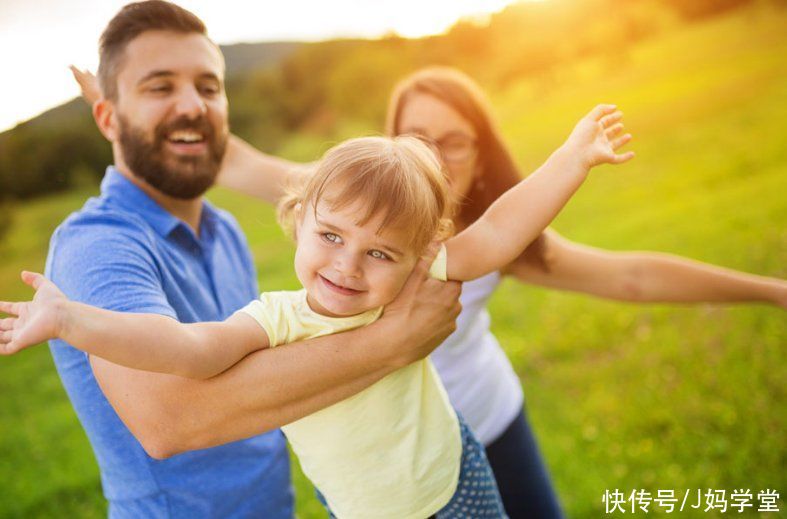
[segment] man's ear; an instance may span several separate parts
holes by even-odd
[[[113,102],[103,97],[93,103],[92,110],[94,119],[99,129],[106,139],[113,143],[117,138],[118,133],[117,126],[117,118],[115,112],[115,106]]]

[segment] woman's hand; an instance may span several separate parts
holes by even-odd
[[[22,280],[35,289],[36,293],[32,301],[15,303],[0,301],[0,311],[12,316],[0,320],[0,354],[8,355],[58,336],[63,324],[64,306],[68,301],[65,295],[58,289],[56,285],[40,274],[24,271],[22,275]]]
[[[101,98],[102,96],[97,79],[88,69],[80,70],[73,65],[69,66],[74,78],[80,86],[82,96],[87,103],[92,106],[94,102]]]
[[[630,151],[622,154],[615,153],[618,149],[630,141],[632,137],[629,133],[619,136],[625,126],[621,122],[623,114],[614,105],[598,105],[587,115],[579,121],[563,146],[569,153],[575,155],[588,170],[597,165],[605,163],[618,164],[625,162],[634,157],[634,152]]]
[[[771,299],[772,303],[780,307],[785,310],[787,310],[787,280],[778,279],[773,281],[773,294]]]

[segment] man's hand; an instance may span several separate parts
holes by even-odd
[[[455,321],[461,310],[458,298],[461,291],[461,283],[453,281],[443,282],[429,277],[429,268],[432,263],[440,245],[433,242],[424,257],[420,259],[401,291],[394,301],[386,306],[380,321],[390,327],[391,333],[402,337],[402,347],[397,358],[400,365],[404,366],[427,356],[456,329]]]
[[[57,337],[62,323],[62,307],[69,301],[58,288],[50,281],[40,274],[28,272],[22,272],[23,281],[35,289],[36,293],[32,301],[15,303],[0,301],[0,311],[13,316],[0,320],[0,354],[13,354],[23,349]]]

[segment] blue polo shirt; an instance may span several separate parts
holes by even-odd
[[[235,219],[204,201],[199,237],[183,222],[167,212],[116,170],[109,166],[101,186],[101,196],[89,199],[81,210],[67,217],[52,236],[46,268],[47,275],[73,300],[116,311],[163,314],[187,322],[223,320],[258,296],[255,268],[244,237]],[[293,506],[288,457],[283,436],[279,430],[218,447],[180,454],[165,460],[156,460],[148,456],[111,407],[96,382],[86,354],[57,339],[49,344],[60,378],[88,436],[100,468],[103,491],[109,502],[109,517],[185,517],[189,518],[234,517],[292,518]]]

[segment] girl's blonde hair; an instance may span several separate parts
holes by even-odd
[[[279,206],[279,221],[283,228],[294,236],[295,208],[300,205],[302,211],[311,210],[316,211],[318,201],[327,202],[334,211],[358,203],[364,208],[358,213],[357,225],[364,225],[377,215],[383,215],[379,231],[389,227],[410,229],[410,246],[419,255],[430,241],[447,239],[453,232],[452,214],[453,205],[447,180],[435,155],[429,147],[418,139],[410,136],[392,137],[366,137],[351,139],[329,149],[318,163],[312,175],[301,175],[299,181],[289,187]]]

